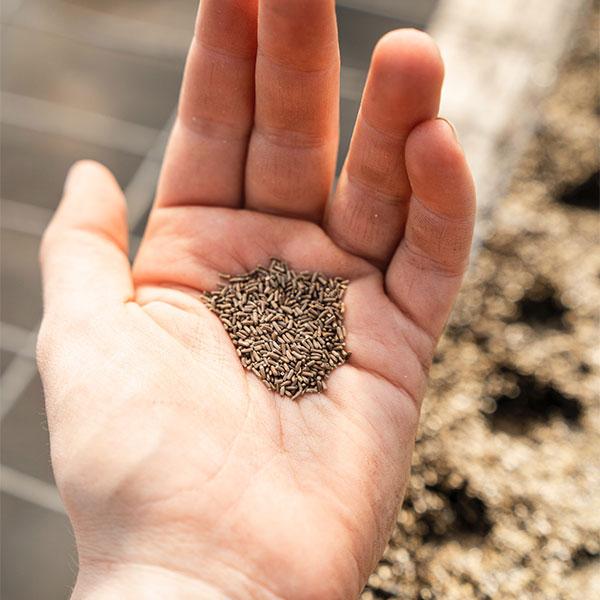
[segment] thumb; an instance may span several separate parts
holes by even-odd
[[[127,253],[128,239],[125,198],[117,182],[108,169],[92,161],[80,161],[72,167],[67,177],[62,200],[42,239],[40,254],[44,294],[44,317],[55,316],[61,319],[91,315],[90,311],[105,311],[132,298],[133,290],[130,266]]]

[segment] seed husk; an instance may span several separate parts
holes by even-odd
[[[340,278],[331,278],[321,273],[295,272],[283,261],[273,257],[268,268],[260,266],[248,273],[239,275],[219,274],[224,282],[214,291],[204,292],[203,299],[208,308],[219,317],[232,341],[243,366],[261,380],[267,388],[294,400],[306,393],[317,393],[328,388],[325,381],[334,369],[342,365],[350,355],[345,348],[344,306],[343,298],[349,282]]]

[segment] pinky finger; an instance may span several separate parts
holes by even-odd
[[[386,275],[386,286],[389,295],[401,310],[432,337],[436,338],[441,334],[461,284],[469,259],[476,208],[474,184],[464,155],[451,126],[444,119],[434,119],[421,124],[411,132],[406,144],[406,166],[413,193],[410,203],[405,235],[393,258]]]

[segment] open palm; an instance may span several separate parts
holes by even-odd
[[[46,311],[39,344],[40,366],[45,387],[55,476],[76,532],[81,569],[76,593],[83,597],[114,579],[127,591],[139,574],[147,581],[159,578],[167,597],[355,598],[383,550],[404,489],[429,362],[459,286],[469,251],[474,209],[473,189],[467,166],[450,127],[436,116],[443,73],[440,56],[426,34],[408,30],[387,35],[376,49],[349,156],[333,197],[329,199],[338,142],[339,58],[333,0],[225,0],[204,0],[187,64],[178,117],[166,155],[155,206],[133,268],[128,264],[125,201],[113,177],[96,163],[80,163],[71,172],[60,207],[45,236],[42,251]],[[202,291],[216,287],[219,272],[244,273],[274,256],[285,260],[295,270],[319,271],[351,280],[345,299],[350,361],[332,374],[325,393],[305,395],[294,402],[268,391],[255,376],[243,369],[221,323],[201,302]]]

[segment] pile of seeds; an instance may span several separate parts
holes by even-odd
[[[245,368],[252,371],[269,389],[294,399],[305,393],[321,392],[326,389],[326,379],[331,372],[346,361],[350,355],[345,349],[344,309],[343,297],[349,282],[339,278],[328,278],[319,273],[302,272],[297,273],[289,269],[286,263],[273,258],[268,269],[260,266],[250,273],[236,276],[220,275],[228,283],[220,285],[217,291],[204,293],[204,302],[219,318],[228,333]]]

